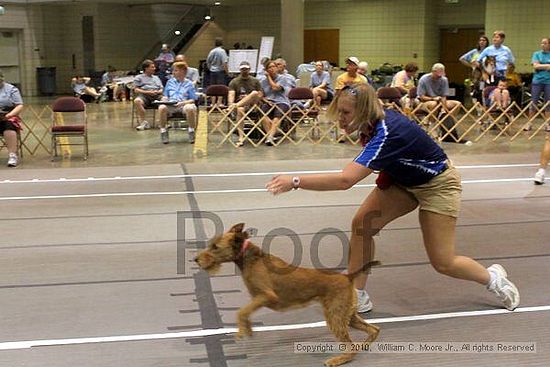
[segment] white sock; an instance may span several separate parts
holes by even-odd
[[[487,289],[491,290],[495,288],[494,287],[496,280],[497,277],[496,273],[489,271],[490,277],[489,283],[487,285]]]
[[[542,173],[542,175],[546,175],[544,174],[546,173],[544,168],[539,168],[538,172],[537,173],[537,174]]]
[[[194,132],[194,128],[190,127],[188,127],[188,131],[190,132]]]
[[[369,296],[366,290],[362,289],[356,289],[357,294],[359,299],[366,299],[368,301],[370,297]]]

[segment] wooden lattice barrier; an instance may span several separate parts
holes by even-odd
[[[23,128],[20,133],[21,135],[21,143],[24,155],[30,154],[31,156],[36,154],[41,150],[51,155],[50,140],[51,138],[50,131],[52,111],[50,106],[25,105],[25,107],[20,116],[23,122]],[[4,148],[0,145],[0,149]]]
[[[484,138],[494,141],[503,140],[513,141],[519,138],[525,138],[530,140],[546,131],[550,123],[550,114],[543,113],[550,103],[539,104],[530,112],[532,102],[524,106],[513,103],[504,109],[499,109],[495,106],[487,107],[477,102],[470,107],[459,105],[447,113],[442,113],[442,108],[436,108],[430,111],[424,110],[421,105],[411,109],[403,109],[396,103],[385,104],[385,108],[394,109],[406,115],[429,133],[438,142],[447,141],[462,142],[466,140],[477,142]],[[296,145],[306,142],[316,144],[346,141],[355,144],[359,143],[358,135],[344,135],[340,133],[336,122],[328,121],[309,109],[293,105],[283,116],[277,132],[278,141],[274,145],[279,145],[285,142]],[[247,110],[239,121],[234,107],[217,107],[207,111],[209,119],[209,136],[218,142],[218,146],[228,143],[237,146],[234,137],[240,124],[244,124],[245,142],[254,147],[261,146],[268,137],[262,126],[262,118],[269,115],[277,106],[273,105],[265,112],[256,105]],[[213,138],[217,135],[218,139]]]

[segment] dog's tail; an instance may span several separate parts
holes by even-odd
[[[370,272],[371,267],[377,266],[381,264],[380,261],[370,261],[362,266],[362,268],[354,272],[347,274],[346,275],[350,281],[357,277],[360,274],[366,272]]]

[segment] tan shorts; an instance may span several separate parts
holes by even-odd
[[[457,169],[449,163],[449,167],[443,172],[424,184],[412,187],[408,187],[400,186],[400,187],[414,196],[419,203],[419,209],[446,215],[457,218],[459,213],[460,207],[462,187],[461,186],[461,178]]]

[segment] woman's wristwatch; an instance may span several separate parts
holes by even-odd
[[[292,179],[292,186],[294,190],[297,190],[299,188],[300,182],[300,178],[298,176],[294,176]]]

